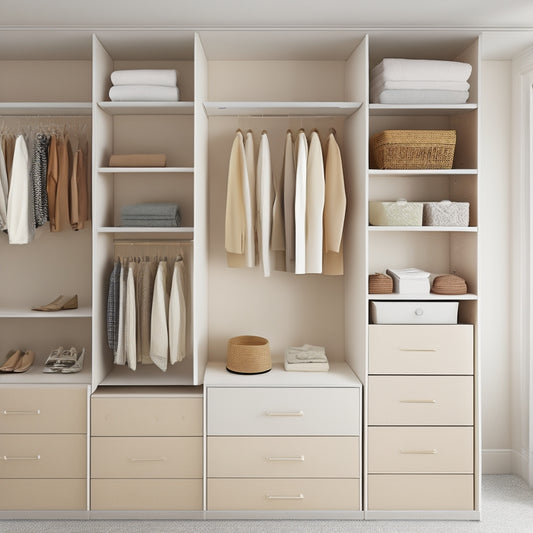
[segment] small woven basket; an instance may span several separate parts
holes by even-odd
[[[272,367],[271,354],[268,340],[262,337],[256,336],[238,336],[228,340],[227,351],[227,363],[226,367],[228,371],[240,374],[258,374],[270,371]]]
[[[393,292],[393,282],[391,277],[381,273],[369,274],[369,285],[368,290],[369,294],[389,294]]]

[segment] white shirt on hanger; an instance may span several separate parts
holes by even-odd
[[[299,130],[297,142],[296,171],[294,212],[295,226],[295,274],[306,274],[306,204],[307,170],[308,148],[307,140],[304,130]]]

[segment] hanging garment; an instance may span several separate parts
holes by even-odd
[[[12,166],[15,146],[15,137],[11,135],[7,135],[2,137],[2,151],[4,155],[5,162],[8,180],[8,188],[11,182]]]
[[[13,162],[11,184],[8,197],[7,220],[10,244],[28,244],[33,239],[34,233],[34,226],[32,225],[33,215],[33,203],[30,198],[29,160],[27,146],[23,136],[19,135],[16,140]]]
[[[299,130],[297,144],[295,191],[294,217],[295,221],[295,274],[306,274],[306,200],[307,170],[308,148],[307,139],[303,130]]]
[[[57,184],[55,200],[55,213],[54,226],[51,225],[51,231],[61,231],[70,225],[69,211],[69,182],[70,178],[69,171],[69,152],[70,146],[67,136],[59,140],[57,148],[58,154],[58,167]]]
[[[168,338],[168,302],[167,281],[167,261],[160,261],[158,265],[154,286],[151,319],[150,356],[155,364],[163,371],[167,370],[169,350]]]
[[[135,270],[136,264],[133,262],[129,262],[128,268],[126,285],[125,306],[124,333],[124,350],[127,364],[130,369],[131,370],[135,371],[137,366],[136,327],[136,307],[135,284]]]
[[[325,196],[324,219],[324,252],[323,273],[329,275],[343,275],[343,232],[346,208],[346,196],[341,151],[332,131],[328,138],[325,167]]]
[[[310,138],[307,167],[306,210],[306,273],[322,273],[323,252],[323,217],[325,197],[324,164],[320,139],[317,131],[313,131]]]
[[[88,194],[87,171],[84,152],[78,148],[75,152],[73,158],[72,173],[70,179],[70,202],[69,207],[70,219],[70,223],[73,230],[78,230],[83,229],[88,218]]]
[[[7,215],[8,193],[8,182],[7,173],[3,151],[0,144],[0,231],[7,230]]]
[[[251,218],[251,235],[250,248],[247,254],[247,267],[254,267],[257,263],[257,243],[256,220],[256,213],[257,209],[256,204],[256,177],[255,154],[253,135],[252,131],[248,130],[245,137],[245,144],[244,142],[246,165],[248,177]]]
[[[56,207],[55,209],[56,201],[56,195],[58,180],[59,169],[58,148],[58,138],[53,134],[50,139],[48,153],[47,182],[48,212],[48,218],[50,222],[50,230],[55,232],[56,224]]]
[[[114,364],[119,365],[126,365],[125,346],[125,315],[127,275],[128,269],[125,263],[119,262],[119,287],[118,322],[117,345],[114,355]]]
[[[143,364],[153,364],[150,354],[150,339],[151,319],[153,295],[155,278],[157,267],[157,262],[148,259],[141,262],[138,267],[138,275],[136,280],[137,312],[137,361]]]
[[[282,175],[283,173],[284,203],[285,246],[285,270],[288,272],[294,272],[295,268],[295,223],[294,219],[295,201],[295,189],[296,173],[294,155],[294,144],[291,131],[288,131],[286,137],[284,157]]]
[[[272,224],[271,247],[274,257],[274,268],[277,270],[286,271],[285,260],[285,234],[284,211],[284,174],[283,169],[278,176],[273,178],[274,196],[272,214]]]
[[[118,328],[119,306],[120,265],[119,261],[115,261],[109,279],[107,303],[107,335],[108,345],[111,350],[116,351],[118,342]]]
[[[47,183],[48,153],[49,139],[44,133],[38,133],[35,138],[32,157],[31,172],[32,189],[33,193],[34,217],[35,227],[42,227],[48,220],[48,206]]]
[[[183,258],[179,257],[174,264],[172,280],[169,303],[168,326],[169,336],[169,356],[171,365],[182,361],[186,356],[186,311],[185,288],[185,268]]]

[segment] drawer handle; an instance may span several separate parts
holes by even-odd
[[[433,404],[437,403],[437,400],[433,399],[407,399],[405,400],[400,400],[400,403],[405,403],[424,404]]]
[[[402,454],[437,454],[439,450],[435,449],[430,449],[426,450],[400,450],[401,455]]]
[[[41,459],[41,455],[36,455],[38,456],[22,457],[15,457],[3,456],[3,460],[6,461],[37,461]]]
[[[299,494],[297,495],[285,495],[287,496],[281,495],[266,495],[267,500],[300,500],[304,499],[304,495],[303,494]]]
[[[295,461],[304,462],[305,458],[303,455],[299,455],[301,456],[289,457],[267,457],[266,459],[269,461]]]
[[[42,413],[41,412],[39,409],[32,411],[13,411],[3,410],[2,413],[4,415],[39,415]]]
[[[435,348],[417,349],[419,348],[400,348],[400,351],[407,352],[437,352],[437,349]]]
[[[305,413],[301,410],[299,411],[265,411],[265,415],[267,416],[278,417],[288,416],[289,417],[303,417]]]
[[[132,462],[165,462],[167,459],[164,457],[160,457],[158,458],[129,458],[129,461]]]

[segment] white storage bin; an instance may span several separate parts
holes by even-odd
[[[458,308],[458,302],[411,301],[370,301],[371,322],[375,324],[457,324]]]
[[[381,202],[373,201],[369,202],[369,224],[377,226],[422,226],[423,202],[408,202],[404,199],[393,202]]]
[[[423,225],[431,226],[467,227],[469,224],[469,202],[452,202],[448,200],[444,200],[439,202],[428,202],[424,203],[423,212]]]

